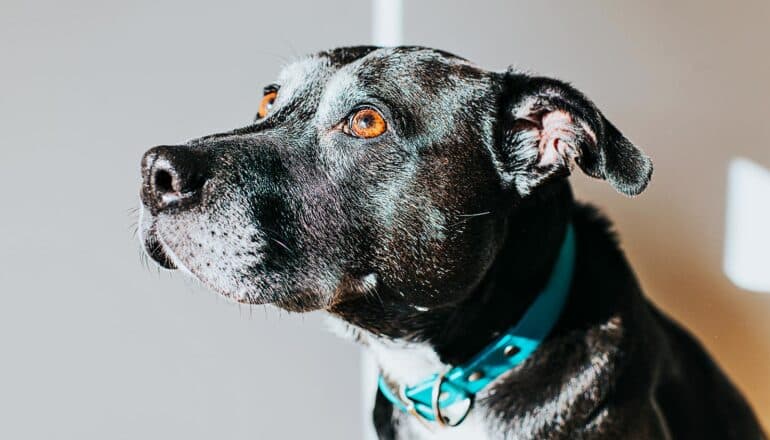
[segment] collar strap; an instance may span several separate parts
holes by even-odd
[[[559,318],[568,296],[574,271],[576,249],[573,225],[568,224],[558,257],[545,287],[538,295],[518,323],[513,326],[465,364],[453,367],[443,373],[434,374],[414,386],[403,386],[395,394],[381,374],[379,378],[378,386],[383,395],[402,411],[413,414],[423,421],[436,422],[441,425],[446,425],[449,421],[441,414],[441,410],[461,402],[466,402],[467,408],[463,416],[451,425],[457,426],[470,411],[476,394],[500,376],[524,362],[538,347],[548,335]]]

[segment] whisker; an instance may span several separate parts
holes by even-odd
[[[286,243],[279,239],[279,234],[275,231],[269,228],[263,228],[263,229],[270,240],[274,241],[276,243],[289,252],[295,254],[294,250],[291,249]]]
[[[147,254],[143,251],[140,251],[139,257],[140,261],[140,262],[146,270],[150,270],[150,267]]]
[[[270,239],[276,243],[289,252],[293,254],[294,252],[285,244],[281,241],[272,237],[269,237]]]
[[[456,216],[461,217],[476,217],[491,214],[491,211],[485,211],[483,212],[476,213],[470,214],[459,214]]]
[[[488,215],[492,213],[491,211],[486,211],[482,212],[468,214],[458,214],[457,217],[461,217],[462,219],[458,221],[447,226],[447,228],[452,228],[458,225],[466,223],[470,220],[474,218],[483,216]]]

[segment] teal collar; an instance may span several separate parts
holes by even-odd
[[[499,337],[468,362],[451,368],[447,372],[434,374],[413,386],[402,386],[396,395],[381,374],[378,385],[381,392],[401,411],[413,414],[423,421],[455,426],[462,422],[472,408],[475,395],[500,376],[524,362],[538,347],[548,335],[558,320],[565,304],[571,285],[575,261],[575,240],[573,226],[569,224],[557,259],[547,284],[524,314],[520,321]],[[466,406],[463,414],[457,421],[451,422],[442,414],[442,410],[463,402]]]

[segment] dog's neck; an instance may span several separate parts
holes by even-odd
[[[507,221],[506,235],[492,264],[480,283],[459,302],[425,310],[410,305],[401,298],[388,299],[387,295],[359,298],[335,305],[331,312],[352,326],[354,335],[371,348],[385,372],[395,380],[413,380],[423,375],[433,373],[447,364],[455,365],[466,361],[518,321],[545,284],[554,264],[570,218],[574,201],[567,182],[554,182],[521,201],[512,209]]]

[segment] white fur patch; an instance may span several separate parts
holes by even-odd
[[[404,425],[405,435],[397,437],[400,439],[429,440],[487,440],[493,438],[487,428],[487,424],[481,415],[477,413],[471,413],[465,421],[460,425],[456,427],[440,427],[436,426],[433,430],[429,429],[413,417],[409,416]]]
[[[313,77],[315,73],[323,70],[323,66],[328,65],[328,59],[321,57],[310,56],[296,61],[284,67],[281,71],[276,82],[280,87],[278,94],[271,110],[273,113],[279,107],[290,100],[300,88],[309,87],[308,79]]]
[[[447,366],[441,362],[433,349],[428,344],[400,342],[382,338],[355,327],[331,315],[328,323],[330,328],[337,335],[347,339],[360,339],[388,380],[401,384],[412,385],[439,371],[443,371]],[[460,426],[452,428],[442,428],[436,425],[429,429],[411,415],[400,414],[399,431],[399,439],[430,440],[462,440],[466,439],[485,440],[493,438],[489,433],[488,425],[482,412],[472,412]]]
[[[369,335],[367,340],[369,349],[380,368],[388,379],[400,384],[413,385],[435,373],[445,370],[448,366],[440,361],[437,354],[428,344],[408,343],[387,340]],[[477,412],[471,414],[460,426],[452,428],[442,428],[436,424],[431,431],[412,416],[405,416],[401,419],[405,421],[401,425],[406,432],[403,438],[414,439],[456,440],[465,439],[484,440],[490,438],[486,429],[486,424],[482,414]]]

